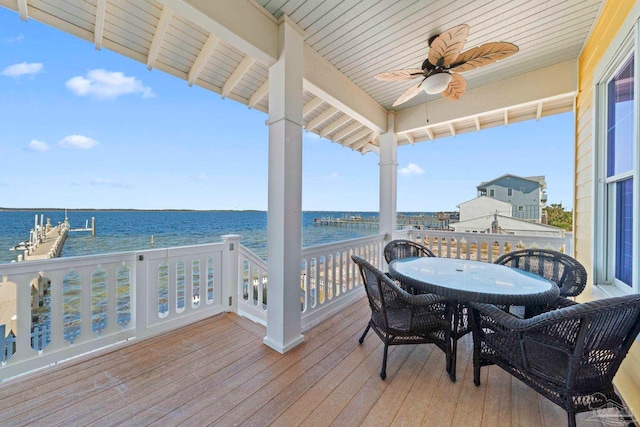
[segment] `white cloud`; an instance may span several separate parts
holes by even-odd
[[[28,151],[41,152],[47,151],[49,148],[48,144],[44,142],[33,139],[28,145],[27,148]]]
[[[4,75],[9,77],[18,78],[22,76],[27,75],[33,76],[43,71],[43,63],[30,63],[22,62],[24,63],[14,64],[9,66],[4,69],[0,74]]]
[[[59,146],[64,148],[68,148],[89,149],[93,147],[98,144],[98,141],[88,137],[80,135],[69,135],[60,141]]]
[[[8,38],[4,40],[4,41],[9,44],[20,43],[25,39],[24,33],[23,35],[22,33],[17,36]]]
[[[145,86],[142,82],[134,77],[125,76],[122,72],[112,72],[101,69],[95,69],[88,72],[85,77],[81,76],[77,76],[70,79],[66,82],[66,87],[79,96],[92,96],[99,99],[114,99],[122,95],[133,94],[138,94],[145,98],[154,97],[155,95],[150,87]]]
[[[421,175],[425,173],[425,170],[423,169],[419,166],[413,163],[409,163],[408,166],[405,167],[399,170],[399,173],[404,176],[410,176]]]
[[[101,178],[96,178],[90,181],[90,185],[97,186],[107,186],[117,188],[130,188],[130,185],[119,181],[115,181]]]
[[[195,181],[206,181],[208,180],[208,176],[204,173],[197,173],[193,175],[191,175],[191,179]]]

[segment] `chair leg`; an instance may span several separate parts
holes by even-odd
[[[383,359],[382,368],[380,374],[381,379],[385,381],[386,375],[387,355],[388,351],[388,346],[385,342],[384,349]]]
[[[474,364],[474,382],[475,386],[480,386],[481,383],[480,378],[480,366]]]
[[[481,385],[480,377],[481,361],[480,362],[481,344],[481,338],[476,326],[479,322],[478,313],[471,309],[469,313],[472,324],[473,350],[472,357],[474,373],[474,377],[473,381],[476,387]]]
[[[456,382],[456,371],[457,333],[457,325],[458,321],[457,308],[457,303],[453,302],[448,302],[446,310],[446,317],[449,327],[445,334],[446,350],[445,349],[446,365],[446,371],[450,376],[452,382]]]
[[[568,418],[568,427],[576,427],[576,416],[575,412],[567,412]]]
[[[362,344],[370,328],[370,324],[368,324],[362,335],[359,340],[359,343]]]
[[[451,355],[449,375],[452,382],[456,382],[456,376],[457,354],[457,333],[459,318],[459,307],[458,303],[453,303],[453,321],[451,325]]]

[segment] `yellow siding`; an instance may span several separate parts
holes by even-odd
[[[629,0],[606,0],[598,20],[587,42],[579,59],[579,91],[576,104],[575,167],[576,174],[575,179],[576,184],[574,205],[575,241],[575,256],[584,264],[588,271],[592,271],[592,245],[593,233],[592,226],[593,184],[591,175],[592,171],[592,151],[595,147],[593,139],[593,74],[603,55],[607,52],[614,37],[636,1]],[[617,374],[615,382],[623,398],[628,404],[635,416],[640,417],[640,345],[636,341]],[[592,299],[590,289],[585,292],[584,299]]]

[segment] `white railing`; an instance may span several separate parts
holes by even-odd
[[[437,256],[452,258],[470,259],[488,262],[492,262],[500,256],[511,251],[523,248],[531,248],[552,249],[573,255],[573,238],[572,233],[565,233],[565,237],[549,236],[533,236],[458,232],[427,230],[401,230],[395,235],[399,238],[408,238],[429,247]]]
[[[374,265],[382,269],[384,241],[382,235],[378,235],[304,248],[302,252],[301,275],[301,291],[302,327],[305,331],[341,310],[355,299],[364,296],[361,277],[356,265],[351,259],[351,255],[356,255],[366,259]]]
[[[15,306],[14,312],[0,319],[0,380],[42,367],[126,340],[144,338],[172,330],[225,311],[235,311],[263,324],[267,321],[268,278],[266,262],[240,244],[238,235],[226,235],[220,243],[184,247],[6,264],[0,267],[0,303],[5,307]],[[350,257],[355,253],[384,270],[383,249],[385,242],[383,236],[378,235],[302,249],[300,284],[300,305],[303,330],[307,330],[340,310],[363,295],[360,274]],[[395,238],[409,238],[427,245],[439,256],[484,260],[491,262],[504,253],[522,247],[552,248],[572,254],[572,237],[531,237],[421,230],[405,230],[397,232]]]
[[[356,254],[381,267],[383,243],[383,236],[371,236],[334,243],[303,248],[302,253],[300,283],[301,294],[302,330],[307,330],[351,303],[353,299],[364,295],[357,291],[362,286],[359,272],[351,259],[351,255]],[[267,318],[268,277],[266,263],[246,248],[240,247],[239,260],[238,313],[266,326]]]
[[[244,246],[240,246],[238,257],[238,282],[237,286],[238,294],[238,314],[249,318],[256,322],[266,325],[267,319],[267,264],[259,257]]]
[[[3,307],[11,312],[0,321],[5,326],[6,334],[0,334],[0,380],[11,377],[126,340],[143,338],[178,328],[229,309],[224,303],[231,294],[229,288],[223,285],[238,282],[229,280],[228,271],[235,271],[235,259],[226,240],[221,243],[186,247],[14,263],[0,266],[0,293]]]

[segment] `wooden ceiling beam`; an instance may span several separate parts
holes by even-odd
[[[344,114],[326,126],[320,131],[320,136],[323,137],[327,136],[329,134],[350,121],[351,117],[345,114]]]
[[[173,12],[169,7],[165,6],[163,9],[156,28],[151,45],[147,59],[147,69],[150,70],[152,69],[154,65],[158,55],[165,36],[167,31],[168,26],[172,16]]]
[[[362,149],[370,144],[370,140],[368,138],[348,148],[354,149],[352,150],[357,151],[358,151],[365,155],[366,151],[362,150]]]
[[[187,80],[189,86],[193,85],[199,76],[215,50],[220,42],[220,38],[211,33],[200,51],[189,72]]]
[[[101,50],[104,31],[104,27],[106,12],[106,6],[107,0],[97,0],[96,7],[96,15],[94,31],[94,42],[96,50]]]
[[[543,103],[542,101],[538,103],[537,108],[536,117],[536,121],[540,121],[542,113],[543,107]]]
[[[28,13],[28,9],[27,0],[17,0],[17,5],[20,18],[24,21],[28,21],[29,16]]]
[[[431,141],[434,141],[435,137],[433,133],[430,128],[426,128],[424,129],[428,136]]]
[[[475,122],[476,130],[479,132],[481,129],[481,125],[479,116],[475,116],[474,120]]]
[[[340,111],[336,108],[331,106],[329,108],[310,121],[305,125],[305,130],[312,130],[323,123],[329,119],[334,115]]]
[[[380,134],[378,133],[380,132],[375,131],[374,131],[371,136],[368,140],[368,143],[372,145],[375,145],[376,138],[377,140]]]
[[[303,106],[303,117],[308,114],[323,103],[324,101],[319,97],[315,97]]]
[[[405,136],[412,145],[415,144],[415,140],[411,134],[407,132],[407,133],[404,134]]]
[[[364,128],[345,139],[342,143],[343,145],[348,146],[351,148],[351,145],[362,138],[366,137],[367,136],[374,131],[368,128]],[[368,140],[365,142],[368,143]]]
[[[449,126],[450,131],[453,137],[454,136],[455,138],[456,134],[456,130],[454,125],[453,122],[449,122],[448,126]]]
[[[363,124],[359,122],[355,122],[338,132],[332,139],[335,141],[341,140],[342,139],[361,128]]]
[[[505,127],[507,127],[509,123],[509,120],[508,111],[506,108],[504,111],[504,123]]]
[[[249,56],[245,56],[238,66],[226,82],[222,88],[221,93],[222,98],[225,98],[234,88],[241,80],[254,63],[255,59]]]
[[[248,108],[252,108],[260,102],[264,96],[268,93],[269,85],[269,80],[267,79],[254,93],[249,99],[248,102]]]

